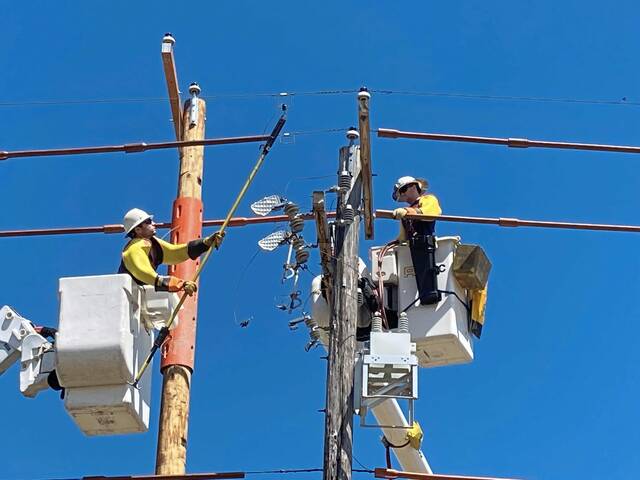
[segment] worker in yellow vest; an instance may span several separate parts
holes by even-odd
[[[428,186],[427,180],[410,176],[403,176],[396,181],[392,196],[395,201],[408,203],[408,207],[395,208],[394,213],[394,218],[402,220],[399,240],[403,241],[411,238],[414,234],[427,235],[434,235],[435,221],[418,221],[404,218],[408,214],[441,215],[442,211],[437,198],[434,194],[427,192]]]
[[[156,228],[153,222],[153,216],[137,207],[128,211],[124,217],[124,226],[126,234],[130,239],[123,249],[121,262],[118,273],[128,273],[138,285],[153,285],[157,291],[165,291],[174,292],[183,291],[192,296],[197,289],[195,282],[178,278],[170,275],[158,275],[156,270],[160,264],[174,265],[190,259],[194,260],[207,251],[212,247],[219,249],[225,233],[217,232],[206,238],[193,240],[184,244],[172,244],[156,237]]]
[[[431,193],[427,192],[428,186],[427,180],[410,176],[403,176],[398,179],[394,186],[392,197],[395,201],[408,203],[408,207],[402,207],[394,209],[394,218],[401,220],[401,228],[398,240],[408,242],[414,267],[421,306],[438,303],[441,299],[441,292],[438,291],[437,282],[438,269],[435,263],[435,221],[414,220],[406,218],[406,214],[441,215],[442,211],[437,197]]]

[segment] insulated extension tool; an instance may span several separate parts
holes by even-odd
[[[270,150],[285,124],[286,120],[286,106],[283,104],[283,112],[266,142],[263,147],[257,161],[227,215],[218,233],[224,235],[226,229],[230,221],[234,214]],[[167,324],[160,331],[149,354],[143,363],[134,380],[132,386],[136,387],[150,363],[157,350],[161,347],[166,340],[177,315],[186,299],[187,294],[183,293],[177,306],[173,311]],[[209,249],[203,259],[192,280],[195,282],[199,277],[211,254],[213,249]]]

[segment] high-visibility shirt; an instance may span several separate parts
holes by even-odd
[[[139,285],[153,285],[157,291],[179,291],[184,281],[171,275],[163,276],[157,274],[156,270],[160,264],[175,265],[189,259],[196,259],[209,248],[202,239],[194,240],[185,244],[173,244],[152,236],[150,239],[135,238],[128,242],[122,253],[122,259],[118,273],[129,273]]]
[[[415,235],[433,235],[435,228],[435,221],[423,221],[404,218],[401,223],[399,240],[405,240]],[[437,197],[430,192],[421,196],[407,208],[408,213],[414,214],[433,215],[441,215],[442,211]]]

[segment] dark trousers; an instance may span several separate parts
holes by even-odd
[[[441,299],[441,293],[438,291],[437,282],[438,269],[435,261],[435,237],[431,235],[414,234],[409,240],[409,246],[415,273],[416,280],[420,303],[422,305],[429,305],[438,303]]]

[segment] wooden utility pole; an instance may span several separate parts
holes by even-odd
[[[353,408],[353,381],[358,307],[357,294],[358,270],[359,258],[358,254],[360,211],[362,200],[362,185],[360,173],[359,150],[354,141],[358,133],[352,129],[348,134],[351,145],[340,149],[340,156],[338,176],[338,203],[334,234],[333,288],[331,306],[330,334],[328,358],[327,392],[325,424],[324,465],[324,480],[350,480],[352,472]]]
[[[191,377],[194,366],[197,308],[197,293],[191,297],[187,298],[179,315],[179,324],[171,333],[168,341],[163,345],[161,370],[163,377],[162,399],[160,416],[156,463],[156,475],[181,475],[185,473],[186,467],[187,440]],[[201,197],[204,151],[204,146],[183,147],[180,152],[180,165],[178,183],[178,194],[173,206],[172,229],[172,243],[184,243],[202,236],[202,204]],[[206,103],[197,97],[201,89],[195,84],[191,84],[190,91],[192,98],[185,103],[181,121],[183,140],[192,140],[203,139],[205,135]],[[183,279],[190,280],[194,277],[200,260],[182,262],[169,268],[169,273]]]
[[[371,154],[369,101],[371,96],[366,87],[362,87],[358,94],[358,115],[360,139],[360,154],[362,175],[363,195],[364,230],[366,239],[370,240],[374,238],[374,218],[373,199],[372,176]]]

